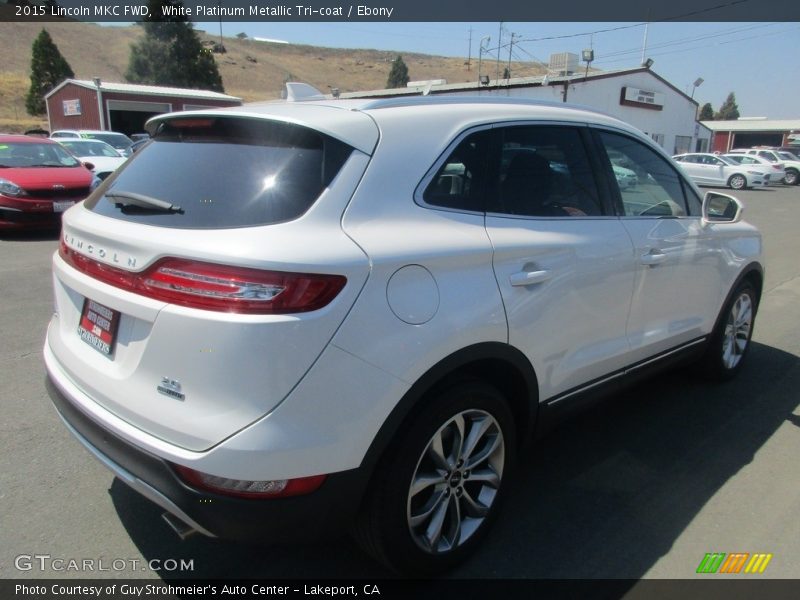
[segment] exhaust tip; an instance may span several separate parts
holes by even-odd
[[[179,537],[182,541],[199,532],[197,530],[169,512],[164,512],[161,517]]]

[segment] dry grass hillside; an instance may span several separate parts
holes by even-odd
[[[395,52],[360,49],[335,49],[301,45],[275,44],[231,37],[223,40],[228,53],[216,55],[226,92],[250,101],[278,98],[286,79],[306,82],[325,92],[336,86],[343,92],[384,88],[392,61],[399,52],[407,63],[411,80],[444,79],[451,83],[468,81],[477,79],[476,64],[469,72],[463,58],[429,56],[400,50]],[[90,79],[97,76],[106,81],[123,82],[132,43],[142,34],[141,27],[104,27],[89,23],[65,22],[46,24],[46,28],[79,79]],[[4,58],[0,63],[0,131],[21,131],[27,128],[47,125],[41,120],[29,117],[25,110],[24,98],[30,83],[29,76],[31,45],[42,28],[42,24],[1,22],[0,29]],[[525,63],[513,63],[512,72],[523,75],[540,73],[535,66]],[[219,38],[200,32],[202,39],[211,41]]]

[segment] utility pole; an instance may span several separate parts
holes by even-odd
[[[473,29],[470,26],[469,33],[469,38],[468,55],[468,59],[466,63],[467,67],[467,71],[470,71],[471,63],[471,42]]]
[[[511,40],[509,48],[508,61],[507,67],[508,77],[506,80],[506,85],[509,85],[509,80],[511,76],[511,64],[512,54],[514,42],[515,35],[512,31]]]
[[[499,66],[500,62],[500,54],[502,43],[502,38],[503,22],[500,22],[499,29],[498,44],[496,66],[496,82],[499,82],[500,78]]]

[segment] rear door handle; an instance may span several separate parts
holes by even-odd
[[[518,272],[510,275],[510,284],[513,286],[526,286],[541,283],[547,280],[551,277],[551,273],[546,270],[541,270],[535,271],[526,272],[528,271]]]
[[[641,255],[640,260],[643,265],[652,266],[658,265],[663,263],[667,260],[668,256],[664,253],[656,249],[652,249],[648,253]]]

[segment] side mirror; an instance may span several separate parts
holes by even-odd
[[[743,206],[741,202],[735,197],[717,192],[710,191],[705,194],[702,207],[702,214],[704,222],[713,223],[734,223],[740,221],[742,216]]]
[[[96,166],[92,163],[83,161],[82,164],[84,167],[90,171],[94,171],[95,167]]]

